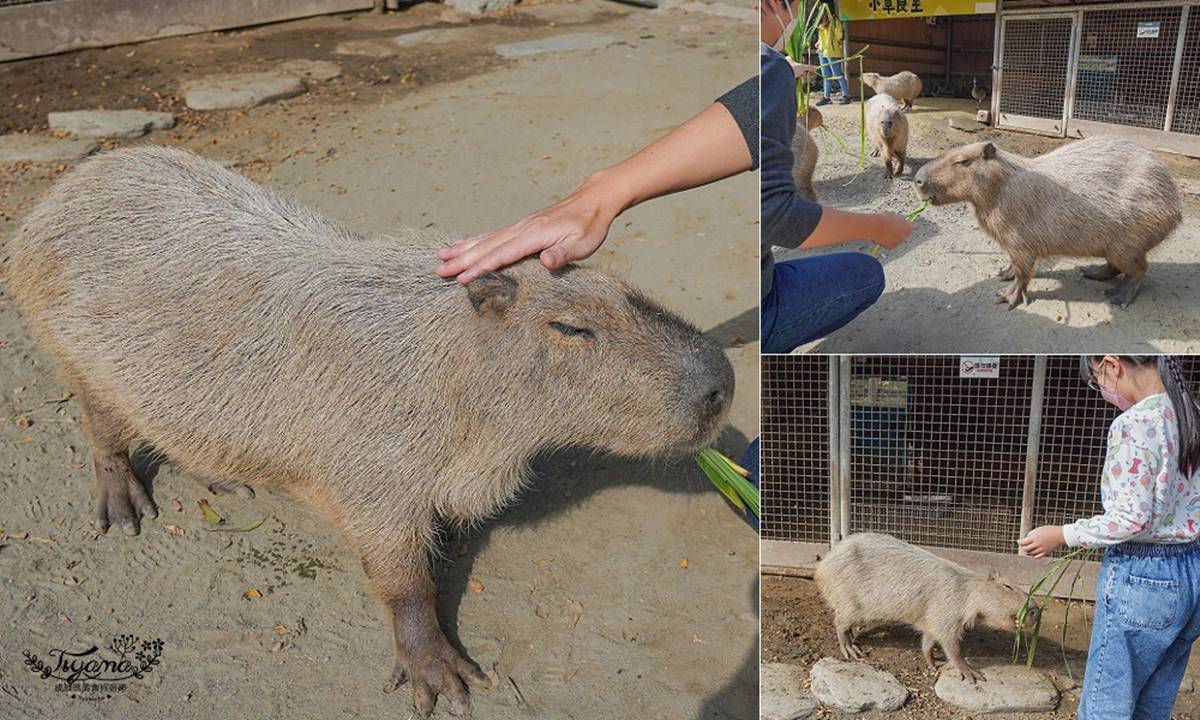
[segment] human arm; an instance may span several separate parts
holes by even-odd
[[[1104,513],[1066,525],[1063,529],[1065,543],[1070,546],[1092,548],[1112,545],[1127,541],[1142,533],[1153,515],[1155,504],[1155,469],[1158,465],[1155,449],[1147,443],[1133,422],[1123,416],[1114,421],[1109,437],[1109,448],[1105,462],[1102,481],[1105,492]]]
[[[435,272],[442,277],[456,277],[464,285],[478,276],[539,252],[542,264],[552,269],[592,255],[605,240],[612,222],[625,210],[652,198],[696,187],[751,169],[757,158],[757,147],[752,147],[747,138],[757,138],[757,124],[749,128],[733,114],[744,117],[743,107],[752,106],[757,120],[757,94],[752,79],[636,154],[619,163],[591,174],[579,189],[560,202],[526,216],[508,227],[467,238],[438,251],[442,263]],[[724,103],[736,92],[740,92],[737,105]]]

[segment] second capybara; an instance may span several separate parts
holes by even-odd
[[[797,126],[792,145],[793,159],[792,177],[798,194],[813,202],[818,200],[813,183],[813,176],[819,157],[819,148],[814,137],[815,131],[823,125],[823,116],[817,108],[810,105],[805,114],[805,124]]]
[[[417,713],[426,718],[441,695],[458,715],[470,711],[465,683],[486,684],[486,677],[448,642],[437,620],[429,557],[440,523],[472,523],[496,512],[519,494],[536,453],[576,445],[636,456],[658,456],[707,446],[724,425],[734,386],[732,367],[716,343],[630,286],[605,273],[575,265],[551,272],[532,259],[461,285],[433,274],[443,238],[407,230],[388,235],[356,232],[196,155],[176,149],[147,147],[106,153],[84,162],[57,182],[11,241],[8,280],[14,299],[74,391],[96,476],[96,526],[120,525],[135,535],[140,516],[154,517],[155,505],[129,467],[130,444],[147,443],[186,473],[222,487],[236,484],[281,488],[318,509],[352,539],[375,592],[390,612],[396,654],[389,689],[408,681]]]
[[[878,94],[885,94],[889,95],[902,103],[905,109],[911,109],[916,98],[920,96],[923,88],[922,82],[916,74],[910,71],[902,71],[894,75],[888,76],[882,76],[877,73],[863,73],[862,77],[863,83],[870,87]]]
[[[907,152],[909,128],[907,119],[898,100],[886,94],[877,94],[867,101],[865,110],[866,120],[866,132],[869,144],[882,158],[885,169],[885,178],[891,178],[903,173]]]
[[[1040,157],[1026,158],[1000,149],[988,141],[950,149],[920,169],[913,180],[919,196],[937,205],[971,202],[981,228],[1007,252],[1012,263],[999,275],[1012,283],[998,294],[1010,309],[1028,300],[1026,288],[1034,275],[1036,260],[1058,257],[1103,257],[1106,265],[1083,272],[1086,278],[1106,281],[1124,275],[1123,283],[1105,292],[1109,302],[1121,307],[1132,303],[1148,269],[1147,253],[1166,239],[1183,220],[1180,193],[1162,161],[1150,151],[1130,141],[1110,136],[1098,136],[1067,144]]]
[[[862,651],[855,643],[855,629],[890,624],[905,624],[921,632],[923,658],[929,669],[936,669],[933,653],[935,645],[940,645],[948,660],[965,679],[974,682],[985,678],[982,672],[968,664],[959,647],[964,630],[980,624],[1011,632],[1017,628],[1017,615],[1025,600],[1025,593],[994,575],[986,577],[887,534],[857,533],[839,541],[817,565],[815,579],[821,595],[834,614],[835,627],[843,656],[847,659],[861,659]],[[1031,604],[1025,622],[1031,626],[1037,621],[1038,608]]]

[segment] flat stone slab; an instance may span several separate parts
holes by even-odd
[[[892,675],[861,663],[850,663],[826,657],[820,660],[813,667],[810,674],[812,692],[822,704],[851,713],[859,713],[871,710],[891,711],[899,709],[907,701],[909,694],[906,688]]]
[[[498,54],[504,57],[517,57],[548,53],[583,51],[603,49],[616,44],[624,44],[624,39],[618,35],[594,33],[574,33],[554,36],[543,39],[501,44],[497,45],[495,49]]]
[[[818,706],[808,690],[804,688],[804,671],[802,667],[786,663],[762,663],[760,667],[760,720],[804,720],[814,715]]]
[[[21,162],[53,162],[74,161],[91,154],[99,148],[99,144],[94,140],[86,139],[67,139],[25,134],[0,135],[0,162],[10,163]]]
[[[446,5],[458,11],[472,15],[478,15],[514,6],[518,0],[445,0]]]
[[[281,72],[307,79],[322,81],[330,80],[340,76],[342,72],[341,66],[334,62],[325,60],[293,59],[282,63],[276,68]]]
[[[734,19],[749,24],[758,24],[758,11],[748,7],[739,7],[720,2],[701,2],[692,0],[678,5],[677,9],[687,12],[697,12],[714,16]]]
[[[91,110],[48,113],[48,124],[51,129],[63,131],[79,136],[111,138],[139,138],[154,129],[169,129],[175,125],[173,113],[132,110]]]
[[[462,28],[437,28],[414,31],[396,36],[391,41],[395,46],[406,47],[429,43],[441,43],[453,41],[461,37],[463,32]]]
[[[394,44],[386,40],[380,39],[366,39],[341,42],[335,48],[335,54],[380,58],[389,57],[396,54],[397,50]]]
[[[935,694],[943,701],[972,713],[983,714],[1006,713],[1043,712],[1056,710],[1061,695],[1051,680],[1039,672],[1020,665],[1009,664],[1005,658],[993,658],[971,662],[986,675],[986,680],[975,684],[962,680],[959,673],[950,665],[944,666],[939,678],[934,687]]]
[[[185,104],[195,110],[209,110],[249,108],[306,93],[306,87],[299,76],[281,72],[258,72],[241,74],[212,76],[198,80],[186,82],[183,87]]]

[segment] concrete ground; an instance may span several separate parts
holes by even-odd
[[[0,116],[1,130],[44,132],[45,111],[105,106],[171,110],[179,115],[179,126],[136,141],[189,147],[357,227],[436,226],[458,235],[500,226],[571,191],[591,169],[624,157],[704,107],[726,89],[755,73],[753,24],[719,15],[732,5],[654,11],[588,0],[524,6],[460,27],[461,39],[380,58],[335,55],[338,41],[381,39],[439,23],[440,5],[419,5],[398,15],[331,17],[0,65],[0,98],[20,97]],[[0,604],[0,718],[409,717],[409,692],[382,693],[393,659],[390,631],[349,544],[328,522],[286,497],[208,498],[232,526],[269,515],[264,525],[245,533],[210,532],[196,504],[208,494],[168,466],[141,463],[163,515],[135,538],[91,533],[92,476],[75,405],[6,295],[0,295]],[[477,530],[447,540],[438,569],[440,614],[448,633],[498,682],[498,689],[473,694],[476,718],[751,718],[757,715],[757,538],[686,457],[653,463],[571,453],[542,460],[535,485],[518,505]],[[718,447],[740,454],[757,422],[757,176],[750,174],[637,208],[620,219],[595,263],[623,276],[709,332],[727,347],[739,384],[731,419]],[[178,98],[179,81],[211,72],[265,69],[292,57],[337,60],[343,77],[311,86],[306,95],[246,111],[186,112]],[[23,650],[44,660],[54,648],[78,651],[123,634],[163,641],[161,663],[143,678],[81,698],[31,674]],[[0,168],[0,242],[5,241],[63,166],[22,164]],[[490,51],[495,44],[581,31],[619,34],[625,43],[594,51],[502,59]]]
[[[801,349],[824,353],[861,352],[911,353],[916,352],[1183,352],[1200,350],[1200,282],[1197,278],[1196,248],[1200,245],[1200,160],[1160,153],[1183,193],[1184,223],[1149,255],[1150,268],[1135,304],[1121,309],[1105,303],[1102,291],[1111,285],[1081,278],[1079,268],[1098,264],[1096,260],[1068,259],[1041,261],[1029,289],[1030,302],[1011,311],[996,302],[995,293],[1004,286],[995,274],[1008,263],[1006,254],[979,227],[972,208],[967,203],[930,208],[917,219],[912,237],[898,248],[879,254],[886,276],[886,289],[878,302],[847,326]],[[815,174],[815,189],[821,204],[842,209],[907,213],[919,205],[911,177],[924,164],[950,148],[986,139],[1006,150],[1027,156],[1044,154],[1064,141],[1028,134],[987,129],[973,134],[948,127],[951,119],[963,127],[974,127],[974,101],[921,97],[907,116],[910,124],[909,165],[899,179],[885,180],[880,159],[867,156],[864,170],[859,167],[859,105],[822,107],[828,129],[847,145],[843,152],[829,133],[817,130],[817,141],[823,145]],[[810,251],[790,251],[777,253],[779,260],[805,256]],[[869,243],[841,246],[831,251],[868,250]]]

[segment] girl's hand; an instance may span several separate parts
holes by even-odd
[[[1062,526],[1043,526],[1032,530],[1023,538],[1018,541],[1018,547],[1028,555],[1036,559],[1042,558],[1066,543]]]
[[[540,253],[540,262],[549,269],[557,269],[570,262],[583,259],[593,254],[606,239],[611,224],[622,208],[622,200],[612,197],[602,188],[587,184],[560,202],[531,214],[512,225],[495,231],[467,238],[439,250],[438,255],[443,262],[435,271],[443,278],[456,277],[459,283],[466,284],[480,275],[509,265],[531,255]]]

